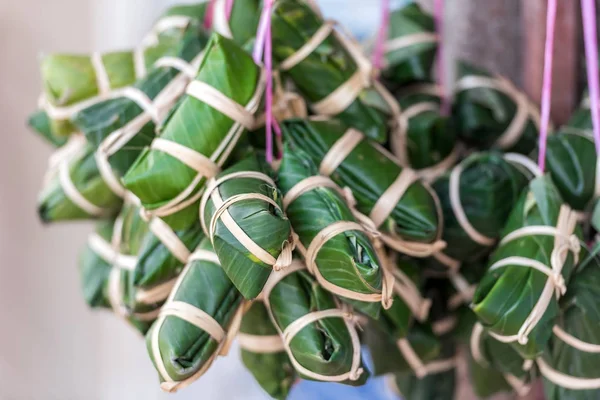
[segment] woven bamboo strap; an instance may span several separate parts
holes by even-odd
[[[92,233],[88,238],[88,244],[89,248],[105,262],[110,265],[122,270],[134,271],[137,261],[137,257],[134,256],[121,254],[117,249],[102,237],[96,233]]]
[[[394,52],[398,50],[404,49],[411,46],[421,44],[435,43],[439,40],[437,34],[430,32],[420,32],[407,35],[394,38],[388,40],[384,45],[384,52],[389,53]]]
[[[280,121],[296,118],[306,119],[308,116],[307,104],[303,97],[299,94],[285,87],[281,80],[280,72],[276,71],[273,71],[273,78],[274,88],[272,110],[275,120]],[[266,117],[266,111],[256,117],[256,128],[262,127],[265,125]]]
[[[285,345],[280,335],[255,335],[244,333],[238,333],[237,338],[239,344],[242,349],[253,353],[262,354],[268,354],[277,353],[285,351]]]
[[[272,289],[283,279],[290,274],[303,270],[307,267],[299,260],[294,260],[288,269],[277,271],[273,271],[263,289],[261,296],[269,313],[271,320],[282,338],[285,349],[295,369],[301,374],[311,379],[327,382],[342,382],[348,380],[357,381],[364,371],[360,366],[361,362],[360,342],[355,325],[356,323],[353,315],[350,311],[337,308],[308,313],[290,324],[282,331],[277,323],[272,311],[269,298]],[[326,318],[342,318],[351,338],[353,349],[353,355],[351,368],[348,372],[341,374],[332,376],[319,374],[309,370],[300,364],[296,359],[290,347],[290,344],[296,335],[304,328],[313,323]]]
[[[423,362],[414,350],[407,339],[403,338],[397,341],[396,344],[399,350],[415,374],[417,378],[421,379],[428,375],[435,374],[451,370],[456,367],[456,359],[452,358],[444,360],[433,361],[428,363]]]
[[[229,213],[228,208],[238,203],[250,200],[261,200],[273,206],[282,213],[284,212],[276,201],[262,194],[256,193],[248,193],[235,195],[224,201],[221,196],[219,189],[220,185],[232,179],[255,179],[266,183],[275,189],[275,182],[266,174],[254,171],[240,171],[223,176],[218,179],[212,178],[208,183],[200,204],[200,219],[203,230],[210,238],[214,242],[214,235],[218,221],[220,220],[236,239],[255,257],[262,262],[273,267],[275,269],[285,268],[291,263],[294,246],[293,240],[289,240],[283,243],[281,252],[277,258],[273,257],[269,252],[265,250],[246,234]],[[209,230],[207,229],[205,216],[206,206],[209,200],[212,200],[215,210],[211,218]]]
[[[547,380],[565,389],[578,390],[593,390],[600,389],[600,378],[581,378],[568,375],[556,370],[546,363],[542,358],[538,358],[536,362],[541,373]]]
[[[265,86],[265,74],[262,70],[253,96],[244,107],[217,90],[202,82],[193,80],[188,87],[187,94],[203,102],[232,119],[234,123],[216,150],[208,157],[192,149],[178,143],[161,138],[154,139],[150,148],[166,153],[197,172],[196,176],[184,190],[175,197],[160,207],[151,210],[143,209],[147,215],[161,217],[171,215],[193,204],[201,198],[203,191],[197,188],[204,179],[209,179],[220,173],[220,168],[229,156],[243,132],[245,127],[251,127],[255,126],[253,114],[258,110]]]
[[[500,76],[494,77],[478,76],[473,75],[463,77],[456,83],[455,92],[458,92],[480,88],[486,88],[496,90],[502,93],[511,99],[516,104],[516,112],[512,120],[506,129],[495,142],[495,146],[504,149],[510,148],[516,144],[523,134],[529,120],[533,122],[538,130],[539,129],[541,120],[539,110],[532,104],[524,93],[520,91],[508,80]]]
[[[105,96],[111,90],[110,81],[100,53],[94,52],[91,56],[91,61],[96,77],[96,82],[98,89],[99,96]]]
[[[581,340],[570,334],[557,325],[553,326],[553,332],[557,338],[574,348],[580,351],[588,353],[600,353],[600,344],[596,344],[585,342]]]
[[[523,257],[513,256],[499,260],[490,266],[489,271],[512,266],[520,266],[534,269],[548,276],[546,283],[538,300],[516,335],[501,335],[490,331],[493,337],[502,342],[508,343],[516,341],[524,346],[528,341],[528,337],[542,317],[555,293],[557,299],[567,291],[562,273],[563,267],[569,253],[574,255],[574,264],[577,264],[581,247],[578,237],[573,233],[577,225],[577,219],[575,213],[568,207],[563,205],[560,210],[556,227],[546,226],[528,226],[515,230],[504,237],[500,243],[500,246],[516,239],[533,236],[551,236],[555,237],[554,246],[551,254],[549,267],[537,260]]]
[[[228,15],[227,10],[227,0],[215,0],[212,10],[213,12],[212,23],[212,27],[214,31],[229,39],[233,39],[233,34],[230,27]]]
[[[176,282],[177,278],[175,278],[155,286],[150,289],[140,289],[136,291],[135,296],[135,301],[138,303],[146,304],[150,305],[160,303],[167,299],[173,288]]]
[[[186,276],[196,261],[205,261],[218,264],[218,259],[213,252],[202,249],[198,249],[190,256],[190,260],[178,278],[165,304],[160,311],[159,317],[153,326],[150,334],[151,350],[155,365],[162,379],[161,389],[168,392],[174,392],[188,386],[203,375],[212,364],[218,355],[226,355],[230,345],[238,331],[243,313],[248,304],[243,302],[238,308],[227,330],[209,314],[187,303],[173,300]],[[173,316],[181,319],[197,327],[208,334],[218,343],[218,347],[200,369],[191,376],[182,381],[175,381],[169,374],[166,368],[160,348],[160,331],[165,321],[168,316]]]
[[[505,160],[516,167],[521,168],[529,172],[535,177],[539,177],[543,175],[543,173],[537,164],[529,158],[521,154],[515,153],[506,153],[502,156]]]
[[[476,285],[472,285],[458,272],[451,272],[448,277],[450,281],[457,291],[457,293],[450,297],[448,302],[448,306],[450,310],[454,310],[463,304],[469,304],[473,297],[474,293],[476,289]]]
[[[394,293],[402,299],[408,307],[415,318],[420,322],[424,322],[428,318],[431,305],[431,300],[423,297],[414,282],[400,269],[395,265],[396,261],[397,253],[393,252],[391,256],[387,255],[382,247],[378,247],[377,250],[380,261],[386,263],[386,267],[391,273],[395,279],[393,286],[394,288]]]
[[[461,262],[449,256],[442,252],[437,252],[432,255],[438,262],[439,262],[444,266],[448,268],[448,271],[451,275],[451,273],[458,272],[461,266]]]
[[[436,336],[443,336],[449,333],[457,326],[458,320],[455,315],[451,315],[431,323],[432,330]]]
[[[345,232],[352,231],[356,231],[363,232],[370,236],[372,232],[359,223],[352,221],[338,221],[324,228],[319,232],[315,236],[306,249],[299,239],[294,240],[298,249],[303,255],[306,261],[309,272],[314,275],[318,282],[325,288],[333,293],[343,297],[366,302],[382,302],[383,307],[387,309],[391,306],[393,294],[393,289],[394,279],[384,264],[382,268],[383,279],[381,292],[371,287],[374,293],[361,293],[341,287],[330,282],[323,277],[316,262],[316,257],[323,246],[330,240],[336,236]],[[305,179],[299,182],[290,189],[283,199],[284,209],[287,209],[292,202],[302,195],[318,188],[327,188],[335,190],[346,200],[343,190],[338,187],[335,183],[328,178],[321,176],[314,176]],[[371,286],[362,280],[366,286]]]
[[[481,366],[485,368],[490,368],[490,364],[484,356],[481,350],[481,340],[484,332],[484,328],[480,323],[476,323],[473,328],[470,340],[470,348],[473,359]],[[525,379],[521,379],[509,373],[503,373],[503,376],[507,382],[519,396],[524,396],[531,391],[531,386]]]

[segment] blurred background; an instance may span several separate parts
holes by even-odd
[[[43,52],[89,52],[93,49],[103,51],[132,47],[141,38],[152,22],[167,6],[186,1],[148,0],[1,0],[0,5],[0,115],[2,144],[0,150],[0,400],[159,399],[263,399],[260,390],[238,360],[236,348],[232,349],[231,356],[218,361],[202,380],[177,395],[161,394],[158,385],[158,378],[147,356],[144,342],[134,330],[108,312],[92,313],[85,305],[80,293],[77,259],[91,226],[87,224],[62,224],[46,227],[39,222],[36,212],[36,200],[51,149],[25,128],[26,117],[35,107],[40,88],[38,61]],[[535,24],[543,9],[530,10],[538,1],[507,0],[486,2],[466,0],[448,2],[445,38],[448,61],[459,56],[477,60],[479,64],[503,74],[535,91],[539,73],[521,73],[535,55],[535,42],[523,37],[520,22],[525,18],[528,24]],[[379,0],[320,0],[325,12],[351,27],[364,40],[375,32],[379,19]],[[394,398],[380,379],[367,389],[343,390],[338,386],[315,394],[323,386],[305,383],[294,389],[293,398],[374,398],[389,399]],[[573,105],[574,99],[564,96],[554,96],[555,101]],[[569,81],[569,74],[556,67],[561,75],[559,86]],[[339,389],[336,396],[326,394]],[[423,1],[428,8],[432,1]],[[449,63],[448,76],[453,73]]]

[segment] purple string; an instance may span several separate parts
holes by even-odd
[[[557,4],[557,0],[548,0],[545,47],[544,61],[543,82],[541,104],[541,118],[539,144],[538,166],[543,173],[545,169],[545,164],[546,148],[550,117],[552,82],[553,51]]]
[[[380,26],[378,32],[376,42],[374,48],[372,61],[374,69],[379,72],[383,68],[384,60],[385,47],[385,43],[387,39],[390,21],[390,0],[381,0],[382,4],[381,3],[382,10]]]
[[[600,87],[598,75],[598,47],[597,32],[596,9],[595,0],[582,0],[582,16],[583,20],[587,75],[589,91],[591,112],[592,117],[594,137],[596,149],[596,153],[600,155]]]
[[[436,32],[438,37],[437,58],[437,80],[441,90],[441,115],[447,115],[450,113],[450,108],[449,97],[447,91],[445,74],[446,70],[443,39],[444,21],[444,0],[434,0],[434,19]]]
[[[273,101],[273,79],[272,56],[272,40],[270,19],[274,0],[265,0],[262,13],[259,24],[255,45],[253,52],[253,58],[256,64],[260,64],[264,55],[264,59],[266,86],[265,122],[266,134],[266,158],[269,163],[273,163],[273,129],[279,138],[281,135],[281,131],[277,122],[273,117],[272,109]]]

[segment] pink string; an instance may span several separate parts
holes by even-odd
[[[449,115],[450,111],[450,106],[449,97],[447,91],[446,79],[445,74],[446,70],[445,59],[445,54],[443,41],[444,19],[444,0],[434,0],[434,19],[436,32],[438,37],[437,58],[437,80],[441,90],[441,115]]]
[[[207,7],[205,16],[204,21],[204,29],[211,29],[213,24],[213,20],[214,8],[216,0],[209,0]],[[231,14],[234,0],[226,0],[226,17],[229,21]]]
[[[387,39],[388,35],[390,20],[390,0],[381,0],[382,4],[381,3],[382,10],[380,26],[378,32],[377,37],[374,48],[372,61],[374,69],[378,72],[383,68],[385,51],[385,43]]]
[[[269,163],[273,163],[273,129],[279,138],[281,135],[281,130],[276,120],[274,119],[272,110],[273,100],[273,78],[272,55],[271,15],[274,0],[265,0],[262,13],[259,24],[253,55],[255,63],[260,64],[263,57],[264,59],[266,86],[265,124],[266,132],[266,158]]]
[[[541,118],[539,144],[538,166],[543,173],[545,169],[545,164],[546,148],[550,116],[552,81],[553,54],[555,26],[557,7],[557,0],[548,0],[547,18],[546,25],[546,34],[544,59],[543,82],[541,104]]]
[[[600,85],[598,75],[598,48],[597,31],[596,8],[594,0],[582,0],[582,15],[584,31],[584,38],[586,58],[586,63],[590,102],[596,153],[600,155]]]

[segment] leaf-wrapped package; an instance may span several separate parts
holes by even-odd
[[[435,24],[431,15],[423,11],[421,7],[414,2],[393,11],[390,16],[388,37],[384,47],[386,64],[383,71],[383,76],[388,84],[393,87],[403,86],[414,83],[427,82],[432,81],[432,69],[437,49],[437,37],[435,33]]]
[[[600,311],[598,307],[598,300],[600,296],[600,261],[598,257],[598,247],[596,247],[590,256],[580,264],[568,286],[566,295],[561,302],[561,315],[553,329],[553,336],[549,347],[542,357],[537,360],[538,367],[544,379],[544,391],[548,400],[590,400],[600,398],[600,374],[598,370],[600,363]]]
[[[456,92],[453,113],[460,138],[468,144],[482,149],[497,148],[502,150],[524,154],[528,154],[536,147],[540,121],[539,111],[524,94],[505,78],[498,76],[493,76],[481,70],[466,64],[460,64],[459,69],[459,78],[455,88]]]
[[[355,199],[358,211],[369,216],[376,228],[382,232],[382,240],[390,247],[402,253],[419,257],[425,257],[442,249],[444,245],[439,239],[442,225],[441,211],[436,194],[426,185],[420,182],[416,173],[412,169],[400,167],[395,158],[377,144],[367,141],[361,133],[353,129],[349,129],[336,120],[322,121],[291,120],[282,125],[292,153],[307,153],[322,175],[328,176],[340,186],[350,188]],[[316,168],[312,173],[318,173]]]
[[[211,240],[223,270],[246,299],[253,299],[259,295],[273,268],[277,269],[287,267],[292,259],[292,246],[291,225],[283,210],[282,197],[271,176],[272,172],[261,156],[254,154],[227,169],[209,181],[200,206],[200,214],[204,232]]]
[[[203,375],[218,355],[226,354],[233,337],[238,331],[244,307],[243,299],[220,266],[209,240],[205,238],[191,256],[161,311],[159,317],[146,336],[148,352],[159,374],[162,389],[169,392],[174,392],[189,385]]]
[[[248,54],[233,42],[214,33],[207,47],[196,78],[188,85],[185,96],[173,114],[166,120],[164,130],[141,155],[122,180],[125,186],[139,197],[147,213],[161,217],[175,229],[188,225],[190,220],[197,217],[199,200],[206,180],[215,176],[230,154],[245,129],[253,129],[255,122],[254,114],[258,109],[264,88],[263,74]]]
[[[482,279],[474,295],[472,307],[482,325],[487,329],[493,337],[503,342],[512,344],[525,359],[533,359],[543,352],[551,336],[551,330],[559,313],[558,300],[565,292],[566,285],[578,260],[580,245],[581,231],[577,225],[577,215],[563,201],[549,177],[540,177],[531,181],[528,188],[523,193],[509,216],[498,247],[490,257],[488,270]]]
[[[95,53],[88,55],[62,54],[52,54],[44,57],[41,64],[42,80],[44,90],[40,103],[41,108],[47,113],[51,120],[51,129],[54,136],[64,136],[76,131],[69,120],[78,111],[118,94],[121,89],[133,84],[136,80],[144,77],[151,66],[168,51],[177,46],[189,24],[204,14],[205,5],[199,5],[173,7],[158,21],[136,49],[129,51],[122,51],[103,54]]]
[[[356,307],[376,318],[381,308],[378,303],[382,303],[389,308],[391,296],[391,277],[381,262],[366,229],[358,223],[346,201],[340,188],[327,178],[320,176],[315,176],[318,172],[317,167],[308,155],[298,147],[286,146],[280,167],[278,184],[284,195],[283,203],[287,214],[298,237],[297,246],[304,255],[309,270],[324,288],[346,299],[351,299]]]
[[[283,270],[273,272],[263,291],[263,299],[273,323],[283,339],[286,351],[295,369],[302,378],[314,380],[359,385],[364,384],[369,373],[362,368],[360,344],[352,313],[348,309],[340,308],[335,298],[321,287],[305,270],[305,265],[298,260],[294,260],[291,266]]]
[[[444,217],[442,238],[448,245],[441,253],[436,253],[429,263],[432,268],[441,268],[456,272],[463,262],[475,262],[489,253],[496,242],[514,205],[520,197],[530,178],[535,174],[541,174],[535,164],[524,156],[516,154],[504,155],[494,152],[472,154],[446,174],[437,179],[432,185],[439,197]]]
[[[241,360],[267,394],[278,400],[285,400],[296,378],[296,374],[287,354],[281,337],[271,321],[267,310],[263,303],[255,302],[245,313],[241,323],[240,332],[236,337],[241,349]]]
[[[332,21],[324,21],[318,13],[302,0],[280,0],[275,5],[271,21],[273,37],[273,57],[280,62],[279,66],[293,81],[300,92],[311,104],[312,109],[316,114],[334,116],[361,131],[370,138],[380,142],[386,142],[390,116],[398,112],[395,101],[382,85],[373,79],[370,62],[364,56],[356,43],[335,29],[336,23]]]
[[[421,84],[409,87],[399,93],[397,97],[402,110],[399,128],[393,132],[390,138],[390,145],[393,153],[397,158],[401,166],[414,169],[421,177],[429,181],[440,175],[455,164],[459,156],[459,147],[457,141],[457,136],[453,120],[441,114],[440,109],[440,87],[430,84]]]

